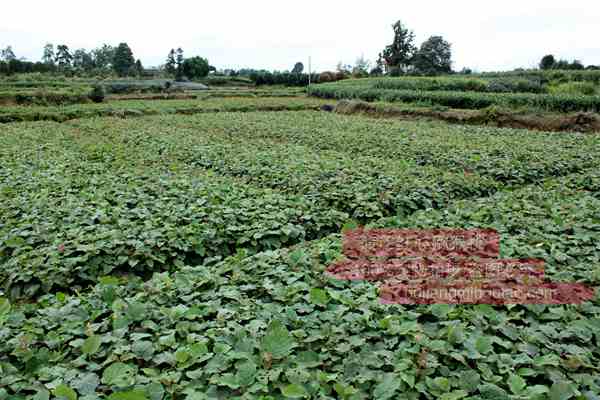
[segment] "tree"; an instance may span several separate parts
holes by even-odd
[[[73,62],[72,60],[73,68],[78,72],[89,72],[93,70],[94,66],[94,62],[91,54],[90,54],[84,49],[77,49],[73,54]]]
[[[205,77],[209,74],[210,67],[207,59],[198,56],[184,59],[183,66],[183,75],[191,79],[196,79]]]
[[[45,65],[54,66],[55,62],[55,57],[54,48],[53,44],[49,43],[47,43],[44,47],[42,59]]]
[[[144,72],[144,69],[140,59],[137,59],[136,63],[135,64],[135,71],[138,76],[142,76]]]
[[[119,77],[123,77],[129,75],[131,71],[135,64],[135,60],[131,49],[126,43],[120,43],[117,47],[114,54],[113,63],[113,68]]]
[[[16,57],[11,46],[10,45],[5,48],[6,49],[0,50],[0,60],[4,61],[9,62],[16,59]]]
[[[101,71],[107,71],[113,68],[112,66],[115,54],[115,50],[111,45],[105,44],[100,47],[92,50],[91,54],[93,62],[95,68]]]
[[[553,69],[562,70],[566,70],[570,69],[570,64],[567,60],[561,59],[555,63]]]
[[[73,57],[71,54],[67,45],[62,44],[57,46],[56,58],[55,60],[57,64],[60,71],[64,72],[70,69]]]
[[[297,62],[294,66],[291,72],[295,74],[300,74],[303,72],[304,68],[304,66],[302,62]]]
[[[356,61],[354,66],[352,70],[352,75],[356,77],[363,77],[368,75],[369,73],[369,69],[371,64],[370,61],[364,58],[364,55],[361,55]]]
[[[544,56],[541,60],[539,64],[539,68],[543,70],[547,70],[551,69],[555,67],[556,63],[555,57],[551,54],[549,54]]]
[[[184,74],[183,68],[184,58],[184,53],[181,47],[177,49],[176,54],[176,80],[180,80],[183,78]]]
[[[414,43],[414,33],[403,26],[400,20],[393,25],[394,35],[393,43],[385,47],[385,48],[380,55],[380,61],[385,67],[386,71],[390,72],[391,68],[397,68],[402,72],[406,72],[410,66],[414,54],[416,50]]]
[[[581,61],[579,60],[575,60],[569,65],[569,69],[574,70],[582,70],[585,68]]]
[[[434,75],[438,74],[449,73],[452,71],[451,66],[451,44],[443,39],[441,36],[432,36],[422,44],[418,52],[414,55],[413,65],[418,72],[427,75]]]
[[[174,75],[176,71],[175,50],[171,49],[167,57],[165,68],[166,72],[170,75]]]

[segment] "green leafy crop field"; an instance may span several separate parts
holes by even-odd
[[[319,99],[300,97],[289,97],[285,98],[273,97],[262,97],[258,98],[248,97],[207,97],[205,98],[178,100],[122,100],[96,104],[82,104],[50,107],[44,106],[13,106],[0,108],[0,123],[35,121],[51,121],[62,122],[75,119],[109,116],[126,117],[137,117],[146,115],[167,114],[188,114],[227,111],[270,111],[293,110],[315,110],[327,101]]]
[[[597,399],[600,394],[600,295],[580,305],[387,305],[380,303],[377,285],[366,281],[338,281],[324,274],[328,266],[342,258],[342,231],[359,223],[375,228],[491,228],[500,232],[502,257],[544,259],[548,280],[582,283],[600,289],[600,136],[573,133],[561,134],[453,125],[438,122],[382,120],[303,110],[306,105],[317,109],[322,100],[270,98],[151,101],[120,101],[124,109],[142,110],[138,118],[103,117],[107,105],[81,105],[62,108],[12,108],[4,114],[30,113],[100,112],[87,118],[0,124],[0,399],[109,399],[116,400],[317,398],[322,399]],[[297,111],[255,112],[266,106]]]
[[[442,106],[460,109],[481,109],[494,106],[516,109],[531,109],[555,112],[600,112],[600,95],[592,95],[565,93],[550,94],[533,92],[525,89],[518,89],[518,85],[513,93],[494,92],[485,86],[480,90],[470,91],[468,86],[459,90],[451,90],[459,86],[451,84],[454,80],[447,78],[449,82],[442,84],[421,83],[413,78],[402,78],[397,81],[393,79],[361,79],[314,85],[309,90],[309,94],[316,97],[331,99],[357,99],[367,101],[379,101],[429,104],[435,106]],[[468,82],[462,82],[465,86]]]

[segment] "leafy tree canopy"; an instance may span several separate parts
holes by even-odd
[[[386,69],[388,71],[392,68],[397,68],[403,71],[406,71],[410,65],[416,49],[414,42],[414,33],[403,26],[402,21],[398,21],[393,25],[394,37],[392,44],[386,46],[380,55],[380,63],[384,64]]]
[[[121,77],[129,75],[132,71],[135,64],[135,60],[133,56],[133,53],[129,46],[125,43],[120,43],[116,49],[114,54],[113,63],[113,68],[117,74]]]
[[[413,61],[413,65],[416,71],[421,74],[430,75],[442,74],[451,72],[451,44],[443,39],[441,36],[432,36],[424,42],[416,54]]]
[[[198,56],[185,59],[183,63],[183,74],[187,77],[191,79],[196,79],[205,77],[208,75],[210,66],[207,59]]]

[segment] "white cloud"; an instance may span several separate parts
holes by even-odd
[[[250,67],[272,69],[290,69],[297,60],[306,62],[310,54],[315,70],[333,69],[339,60],[352,64],[361,53],[372,61],[392,37],[391,24],[399,18],[415,32],[419,43],[431,35],[442,35],[453,44],[455,68],[466,66],[480,70],[510,69],[522,66],[533,66],[544,54],[551,52],[559,57],[580,59],[587,64],[600,64],[600,46],[599,37],[600,3],[581,0],[562,1],[544,0],[489,2],[458,0],[447,2],[428,0],[417,2],[386,1],[353,3],[330,0],[281,1],[267,0],[252,2],[237,0],[215,2],[181,1],[175,2],[108,0],[98,3],[69,0],[40,1],[22,0],[1,5],[3,17],[0,23],[0,48],[11,44],[18,55],[33,60],[39,59],[45,42],[65,43],[71,48],[93,48],[105,42],[113,44],[126,41],[147,66],[162,63],[169,49],[182,46],[188,56],[199,54],[209,58],[211,64],[223,68]]]

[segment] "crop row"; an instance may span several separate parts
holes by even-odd
[[[547,90],[541,83],[539,79],[511,78],[497,78],[491,79],[456,77],[403,77],[399,78],[369,78],[348,80],[337,82],[335,86],[342,87],[360,87],[376,89],[413,90],[440,91],[459,91],[500,93],[504,92],[523,93],[543,93]]]
[[[1,136],[2,151],[0,159],[0,283],[12,297],[32,297],[40,293],[85,285],[106,274],[125,273],[147,274],[152,271],[165,270],[184,263],[200,264],[231,255],[242,249],[254,252],[271,249],[321,237],[326,234],[338,231],[348,218],[346,214],[325,208],[304,198],[251,187],[235,180],[222,178],[186,167],[175,159],[164,158],[161,147],[142,149],[126,141],[112,142],[101,134],[94,138],[87,132],[82,138],[80,129],[62,130],[49,125],[7,132]]]
[[[500,399],[593,398],[600,390],[597,367],[600,363],[600,297],[579,306],[453,306],[449,305],[409,306],[380,304],[375,283],[339,281],[325,277],[324,269],[341,257],[341,241],[338,235],[296,247],[261,253],[248,258],[241,254],[211,266],[184,267],[172,274],[158,273],[146,282],[115,277],[103,279],[85,295],[46,295],[35,305],[14,305],[0,298],[0,337],[1,393],[19,399],[65,393],[92,399],[108,396],[145,399],[218,397],[223,398],[293,397],[346,398],[465,398]],[[429,210],[384,222],[386,227],[491,227],[500,231],[503,257],[543,258],[547,264],[547,273],[552,280],[579,280],[598,289],[600,282],[597,245],[593,239],[598,233],[599,194],[576,183],[598,179],[592,173],[500,194],[485,200],[462,201],[442,212]]]
[[[120,100],[116,102],[112,102],[97,104],[82,104],[58,107],[3,107],[0,111],[0,123],[5,123],[29,121],[49,121],[62,122],[74,119],[115,116],[120,117],[131,117],[161,114],[191,114],[209,112],[230,111],[271,111],[294,110],[317,110],[325,101],[309,98],[294,98],[262,97],[258,98],[250,97],[221,98],[208,95],[208,97],[199,99],[173,100],[155,100],[151,101],[133,100]]]
[[[291,153],[282,157],[283,161],[273,161],[273,169],[289,163],[300,163],[304,156],[292,154],[294,146],[301,146],[306,154],[332,152],[354,161],[353,165],[361,165],[361,157],[369,159],[381,159],[386,164],[399,168],[404,164],[410,169],[415,171],[424,166],[431,166],[462,174],[474,173],[491,178],[503,184],[527,184],[546,177],[565,175],[585,169],[600,166],[600,139],[594,135],[577,134],[561,135],[518,130],[449,125],[437,122],[380,120],[324,113],[299,112],[293,113],[284,112],[275,114],[253,113],[243,115],[219,116],[203,116],[183,120],[180,125],[186,127],[184,141],[199,139],[190,133],[195,130],[201,132],[231,132],[230,136],[250,145],[252,141],[259,139],[267,141],[265,145],[256,150],[259,154],[280,148]],[[232,150],[223,154],[218,160],[234,159],[230,162],[243,162],[234,158],[240,151]],[[291,168],[299,174],[311,163],[305,160],[301,165]],[[373,166],[373,175],[390,167]],[[201,158],[207,156],[204,152],[196,151],[194,156]],[[371,167],[365,164],[363,170],[367,171]],[[175,127],[181,123],[174,120]]]
[[[520,71],[487,72],[474,75],[485,79],[496,78],[513,78],[536,79],[540,80],[543,82],[591,82],[596,84],[600,84],[600,70],[524,70]]]
[[[504,93],[481,93],[475,92],[402,90],[367,88],[333,83],[312,86],[309,90],[310,95],[322,98],[333,99],[358,99],[366,101],[404,102],[409,103],[424,103],[462,109],[480,109],[495,106],[514,108],[531,108],[549,111],[564,112],[585,111],[600,112],[600,96],[594,96],[563,94]]]
[[[55,106],[60,105],[65,105],[85,103],[89,102],[88,92],[80,91],[62,90],[50,91],[28,90],[16,90],[14,91],[4,91],[0,92],[0,104],[33,105],[42,106],[51,105]]]
[[[555,136],[498,130],[487,134],[457,130],[441,134],[443,125],[416,125],[366,120],[326,114],[294,112],[273,116],[265,114],[207,114],[200,116],[157,116],[132,120],[112,119],[79,120],[68,124],[36,123],[5,125],[2,142],[0,254],[4,287],[19,295],[31,296],[41,291],[87,282],[113,271],[133,271],[141,274],[155,270],[169,269],[174,263],[199,262],[236,253],[238,246],[254,252],[316,238],[338,229],[349,217],[364,223],[395,215],[407,216],[418,210],[443,207],[455,199],[488,196],[509,183],[520,184],[597,166],[594,136]],[[546,147],[544,154],[536,157],[535,150]],[[196,244],[202,243],[203,254],[197,254]],[[372,149],[359,154],[359,147]],[[211,171],[229,178],[215,177]]]
[[[117,125],[113,120],[78,120],[79,128],[97,136],[112,130],[117,136],[126,139],[133,136],[141,138],[136,143],[142,153],[151,153],[161,148],[164,154],[185,164],[241,179],[256,186],[275,189],[285,193],[302,195],[325,206],[342,211],[359,220],[371,220],[388,215],[411,213],[415,210],[430,207],[441,207],[451,199],[486,195],[497,190],[499,184],[491,179],[479,177],[477,173],[467,174],[462,171],[455,173],[427,166],[417,168],[413,162],[402,162],[375,155],[364,156],[331,150],[320,150],[304,145],[284,142],[279,144],[276,136],[265,140],[259,136],[267,133],[252,123],[257,120],[265,122],[271,118],[267,113],[250,113],[246,116],[237,114],[206,114],[188,117],[160,116],[133,121],[124,120]],[[291,112],[286,114],[290,129],[303,125],[312,127],[313,112]],[[269,128],[273,134],[283,133],[278,124]]]
[[[163,270],[182,263],[199,263],[233,254],[241,247],[254,252],[318,238],[338,230],[351,217],[366,222],[385,216],[410,213],[419,209],[442,206],[455,198],[487,195],[497,190],[496,182],[475,175],[456,174],[431,168],[415,169],[372,157],[354,157],[334,152],[315,153],[303,146],[278,145],[270,141],[235,139],[235,131],[224,132],[207,126],[203,132],[183,127],[195,117],[162,118],[154,117],[137,121],[113,119],[83,120],[68,124],[40,123],[8,125],[2,137],[1,174],[0,276],[4,287],[14,297],[31,297],[43,292],[86,284],[105,274],[120,272],[132,272],[143,275],[150,271]],[[217,177],[204,170],[210,170],[239,179]],[[235,118],[235,114],[221,115],[222,120]],[[261,187],[256,189],[241,182]]]

